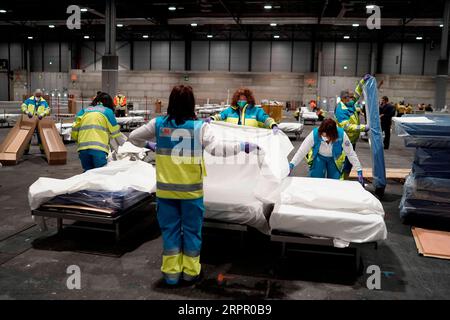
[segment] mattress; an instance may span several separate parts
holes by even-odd
[[[279,129],[283,131],[285,133],[294,133],[298,134],[302,132],[304,127],[303,124],[294,122],[295,123],[285,123],[283,122],[278,124]]]
[[[270,225],[272,230],[275,230],[311,236],[331,238],[351,243],[363,243],[383,240],[387,238],[387,229],[383,217],[377,214],[362,214],[332,210],[315,209],[290,205],[277,204],[274,209],[270,217]]]
[[[301,115],[302,118],[308,120],[318,120],[318,117],[316,113],[314,112],[302,112]]]
[[[204,192],[205,218],[216,220],[222,222],[232,223],[249,226],[254,228],[265,234],[269,233],[268,219],[271,213],[274,204],[263,203],[253,195],[252,190],[233,190],[228,192],[225,190],[216,190],[209,188],[205,188]]]
[[[149,197],[149,193],[131,189],[115,192],[82,190],[71,194],[58,195],[44,204],[49,205],[72,205],[104,209],[111,209],[115,214],[128,209],[142,200]]]
[[[269,221],[270,227],[274,230],[319,237],[334,238],[336,243],[349,242],[362,243],[386,239],[387,232],[384,220],[384,210],[379,200],[361,186],[358,182],[313,178],[289,177],[283,181],[280,200],[276,204]]]
[[[118,117],[116,118],[119,125],[126,125],[138,123],[138,124],[143,123],[144,123],[144,118],[141,116],[134,116],[132,117]]]
[[[370,128],[369,134],[372,164],[372,175],[373,179],[372,183],[376,189],[376,193],[379,194],[378,191],[384,192],[387,183],[386,178],[385,162],[384,155],[382,131],[380,121],[377,83],[375,77],[371,77],[367,81],[364,87],[364,96],[366,101],[367,121]]]

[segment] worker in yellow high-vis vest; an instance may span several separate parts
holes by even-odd
[[[205,171],[203,160],[203,149],[214,155],[232,156],[242,151],[248,153],[259,148],[255,145],[247,142],[227,143],[220,143],[215,140],[211,132],[210,125],[196,118],[195,111],[195,100],[191,86],[180,85],[173,88],[169,100],[167,115],[155,118],[145,125],[137,129],[130,134],[129,141],[138,146],[145,146],[156,151],[157,201],[157,218],[162,232],[163,242],[163,254],[161,271],[167,284],[172,285],[178,284],[181,279],[188,281],[194,281],[199,278],[201,269],[200,259],[201,241],[201,232],[204,212],[203,195],[203,178]],[[147,141],[155,137],[156,143]]]

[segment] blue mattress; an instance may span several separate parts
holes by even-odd
[[[437,149],[421,148],[417,148],[415,153],[415,157],[414,162],[419,165],[438,165],[444,167],[450,167],[450,149]]]
[[[60,195],[55,197],[46,203],[52,205],[75,205],[96,208],[104,208],[113,210],[116,213],[126,210],[151,195],[149,193],[138,191],[130,188],[127,191],[119,192],[89,191],[85,190],[69,194]]]
[[[376,78],[372,77],[366,82],[364,90],[367,108],[367,113],[368,122],[370,127],[369,136],[371,144],[372,164],[373,185],[376,189],[381,190],[383,194],[387,183],[386,178],[385,163],[384,156],[383,139],[380,121],[377,86]]]

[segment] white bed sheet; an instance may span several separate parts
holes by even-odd
[[[300,234],[311,236],[316,236],[336,239],[335,244],[340,243],[342,246],[342,241],[349,243],[363,243],[383,240],[387,238],[387,231],[383,216],[376,214],[359,214],[352,212],[347,212],[332,210],[315,209],[297,206],[277,204],[274,209],[270,217],[270,225],[272,230],[275,230]]]
[[[133,123],[144,123],[144,118],[141,116],[133,116],[131,117],[117,117],[117,122],[119,125],[123,125]]]
[[[279,129],[283,131],[285,133],[300,133],[303,131],[304,125],[300,123],[296,122],[292,122],[288,123],[284,122],[282,122],[278,124]]]
[[[231,192],[227,192],[223,190],[211,188],[204,188],[205,218],[217,220],[223,222],[234,223],[253,227],[263,233],[268,234],[270,229],[268,223],[268,218],[274,205],[269,204],[265,204],[259,200],[253,195],[251,190],[241,190],[237,189]]]

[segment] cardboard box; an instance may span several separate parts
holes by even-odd
[[[59,165],[66,164],[67,160],[67,150],[57,130],[53,120],[45,118],[38,122],[38,128],[41,139],[47,160],[49,165]]]
[[[266,113],[278,123],[279,123],[282,121],[283,115],[283,110],[284,106],[280,105],[271,105],[273,104],[268,105],[264,104],[266,105],[262,105],[262,107]]]
[[[22,117],[17,121],[15,126],[11,129],[6,138],[0,146],[0,162],[4,165],[16,165],[22,157],[25,150],[29,144],[31,140],[35,130],[37,123],[37,119],[33,118],[29,119],[26,115],[22,115]]]

